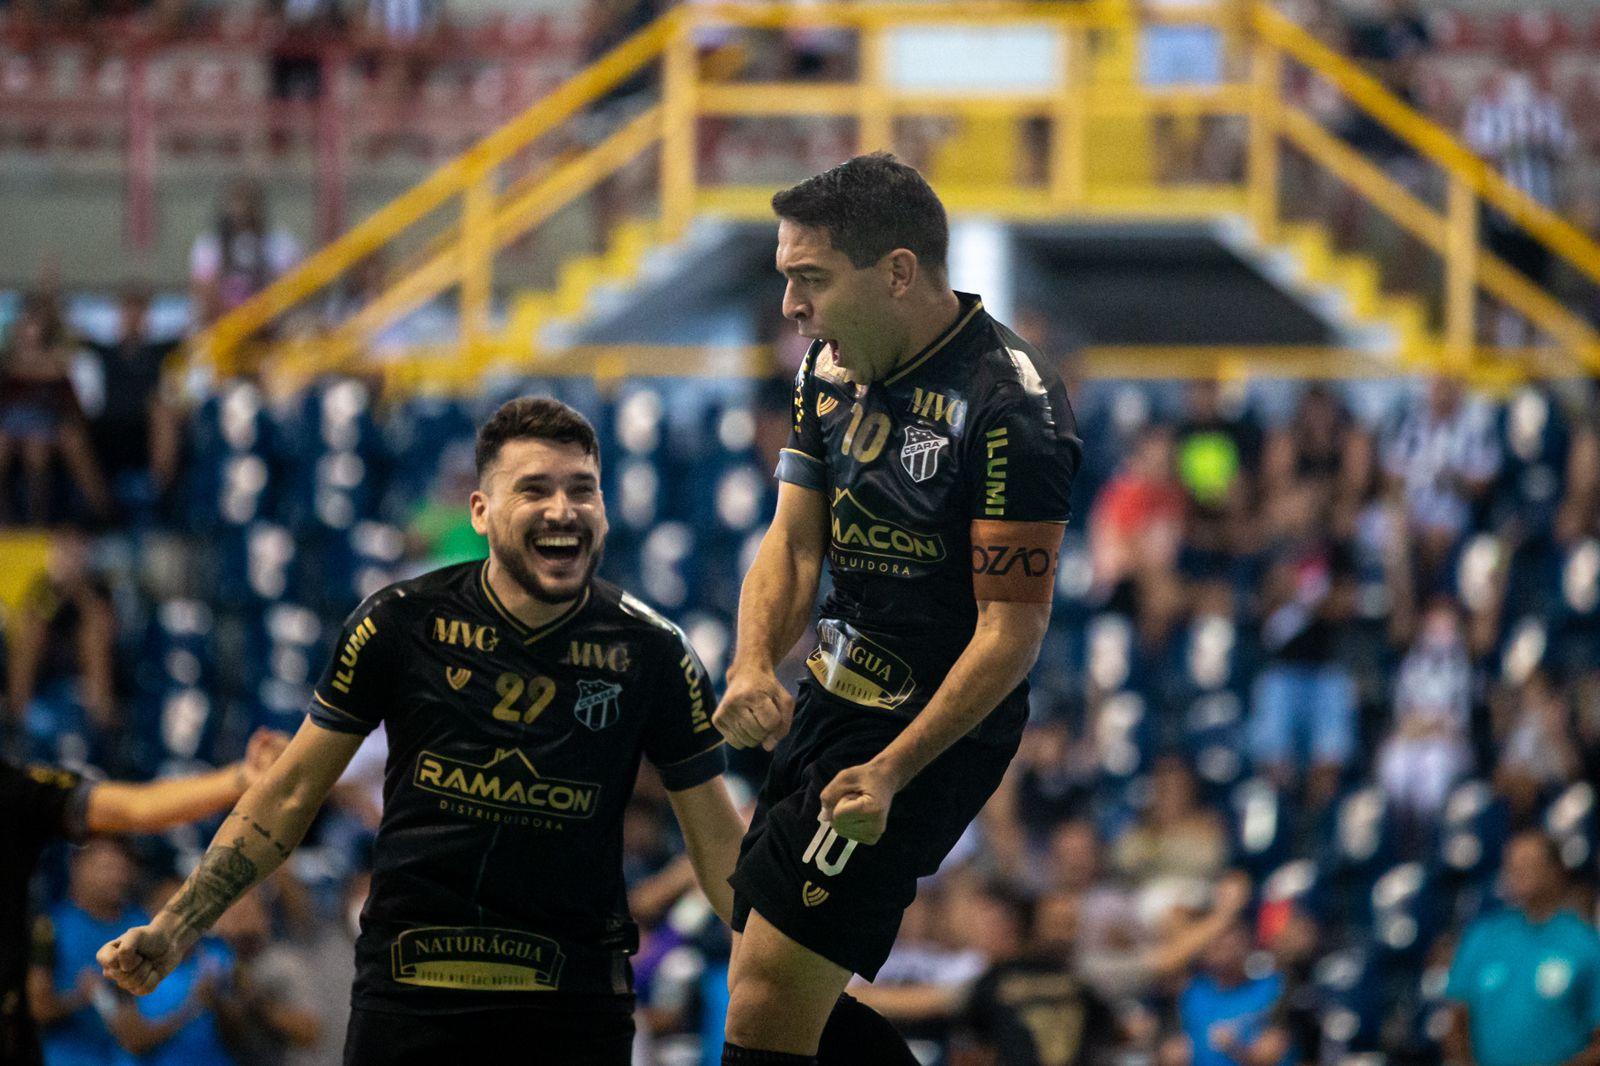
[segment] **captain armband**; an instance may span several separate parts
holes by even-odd
[[[1051,602],[1064,527],[1060,522],[974,520],[971,525],[971,559],[974,595],[978,601],[1045,603]]]

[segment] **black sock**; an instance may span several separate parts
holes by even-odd
[[[817,1059],[811,1056],[772,1051],[748,1049],[729,1042],[725,1042],[721,1061],[726,1066],[806,1066],[817,1066]]]
[[[870,1062],[877,1066],[918,1066],[918,1061],[898,1032],[888,1020],[866,1005],[847,995],[841,995],[827,1021],[821,1037],[817,1060],[818,1066],[850,1066],[857,1063]]]

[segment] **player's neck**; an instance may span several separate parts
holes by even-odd
[[[488,569],[488,582],[504,609],[529,629],[538,629],[568,612],[579,597],[556,603],[547,602],[534,597],[518,582],[511,577],[491,554]]]
[[[897,356],[890,372],[913,359],[953,326],[960,316],[961,308],[959,298],[947,287],[928,296],[925,307],[919,310],[912,322],[903,350]]]

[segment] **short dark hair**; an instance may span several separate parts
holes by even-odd
[[[805,226],[826,229],[832,246],[845,254],[856,268],[868,267],[896,248],[910,249],[924,266],[942,276],[946,267],[949,238],[947,214],[937,195],[915,168],[899,161],[889,152],[877,152],[853,158],[773,196],[771,206],[778,217]]]
[[[519,439],[537,439],[563,444],[577,444],[599,464],[600,459],[598,441],[592,425],[575,409],[551,397],[525,396],[513,399],[503,404],[478,431],[475,450],[475,466],[480,479],[497,457],[506,442]]]

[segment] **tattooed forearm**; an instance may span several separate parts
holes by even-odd
[[[220,915],[259,880],[260,874],[257,864],[245,855],[245,840],[235,840],[227,844],[215,844],[206,852],[199,865],[180,891],[166,909],[186,927],[198,933],[208,929]]]
[[[230,817],[239,819],[257,835],[271,845],[280,859],[286,859],[290,853],[291,847],[283,844],[269,829],[246,814],[236,811]]]

